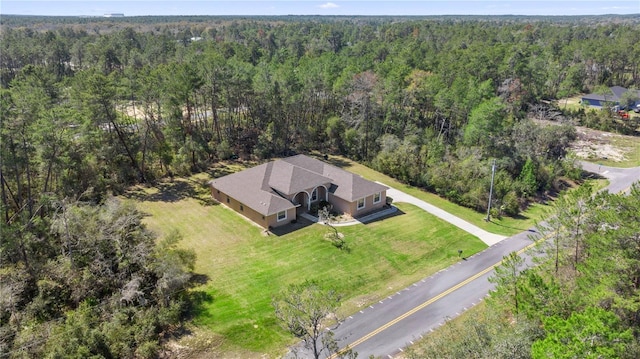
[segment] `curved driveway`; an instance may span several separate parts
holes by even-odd
[[[459,262],[392,295],[352,315],[333,330],[341,348],[348,345],[361,357],[392,357],[419,338],[440,326],[449,318],[453,318],[480,302],[494,286],[487,280],[493,273],[493,268],[499,264],[504,256],[514,251],[521,253],[534,245],[534,240],[540,238],[534,228],[497,242],[486,250]],[[583,162],[582,165],[585,170],[604,176],[610,180],[610,185],[604,189],[614,193],[628,190],[632,183],[640,180],[640,168],[620,169]],[[395,192],[393,198],[398,201],[414,201],[410,196],[401,200]],[[468,224],[461,223],[458,227],[464,229]]]
[[[394,202],[404,202],[412,204],[428,212],[481,239],[487,245],[491,246],[503,240],[507,237],[491,233],[484,230],[456,216],[437,207],[415,197],[388,186],[387,195],[392,198],[393,198]]]

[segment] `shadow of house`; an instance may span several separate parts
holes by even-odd
[[[328,157],[324,158],[324,161],[330,164],[339,168],[347,168],[351,166],[351,163],[342,159],[335,157]]]
[[[272,234],[278,236],[282,236],[303,228],[307,227],[315,223],[303,217],[299,217],[295,220],[285,225],[272,228],[267,230],[267,233]]]
[[[361,221],[362,223],[366,224],[373,223],[391,218],[402,215],[406,214],[405,212],[396,207],[395,206],[396,210],[388,214],[380,216],[375,216],[374,218],[370,219],[365,219]]]

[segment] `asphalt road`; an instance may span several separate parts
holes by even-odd
[[[504,256],[532,245],[538,236],[535,232],[526,231],[508,238],[465,260],[461,259],[458,263],[416,283],[376,304],[366,308],[348,318],[333,331],[341,347],[348,345],[358,353],[358,357],[366,358],[372,355],[376,357],[390,357],[398,353],[416,339],[439,327],[448,319],[453,318],[480,302],[493,288],[493,284],[487,281],[493,273],[493,267],[501,261]]]
[[[455,317],[480,302],[495,286],[487,280],[493,275],[493,267],[498,265],[504,256],[514,251],[522,253],[526,248],[531,246],[539,236],[533,228],[505,239],[469,258],[461,259],[458,263],[416,283],[377,303],[365,308],[349,317],[336,328],[332,328],[341,348],[348,345],[362,358],[375,357],[390,358],[399,353],[416,339],[436,329],[449,319]],[[605,189],[615,193],[628,190],[633,182],[640,181],[640,167],[631,169],[620,169],[583,162],[583,169],[610,179],[610,185]]]
[[[628,168],[620,168],[608,167],[593,163],[583,161],[581,164],[584,170],[609,179],[610,183],[605,189],[612,193],[618,193],[623,191],[627,192],[634,181],[640,181],[640,167]]]

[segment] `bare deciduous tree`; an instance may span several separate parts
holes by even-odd
[[[291,285],[274,299],[272,303],[275,309],[275,315],[283,328],[303,341],[305,349],[309,350],[316,359],[320,358],[322,353],[326,352],[330,355],[335,354],[341,357],[355,358],[357,354],[348,349],[340,350],[331,330],[326,330],[327,322],[332,321],[340,322],[336,312],[340,305],[342,296],[334,290],[323,288],[317,281],[307,281],[298,285]],[[298,355],[295,349],[293,354]]]

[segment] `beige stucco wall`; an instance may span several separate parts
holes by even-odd
[[[325,183],[324,186],[317,186],[317,199],[315,201],[311,201],[312,204],[317,203],[322,200],[325,200],[327,191],[328,193],[328,188],[330,187],[330,183]],[[286,197],[289,201],[295,202],[294,199],[297,195],[306,191],[306,195],[304,195],[304,203],[300,203],[304,206],[305,212],[307,209],[307,195],[311,198],[312,191],[315,187],[307,188],[303,191],[298,192],[292,195]]]
[[[256,223],[264,228],[273,228],[287,224],[296,219],[296,208],[287,209],[287,217],[284,221],[277,222],[277,213],[269,216],[264,216],[252,209],[211,186],[212,197],[223,204]],[[357,202],[348,202],[336,197],[329,192],[329,202],[333,204],[333,211],[345,213],[350,215],[355,218],[360,217],[377,210],[381,209],[386,203],[386,191],[382,191],[380,203],[373,204],[374,195],[365,197],[365,207],[357,211]],[[324,199],[324,188],[320,187],[318,193],[318,201]],[[308,190],[309,195],[313,188]],[[226,201],[228,196],[229,202]]]
[[[222,202],[221,198],[223,198],[221,197],[226,195],[212,186],[210,186],[211,192],[212,197],[219,202]]]
[[[334,212],[342,212],[350,215],[355,218],[360,217],[377,210],[381,209],[386,203],[386,191],[381,191],[381,198],[380,202],[375,204],[373,203],[374,195],[372,195],[365,197],[365,207],[359,210],[357,208],[357,202],[348,202],[329,194],[329,202],[333,203]]]
[[[381,194],[380,202],[373,204],[374,195],[367,196],[365,199],[365,207],[358,211],[354,202],[355,215],[353,214],[351,215],[355,217],[359,217],[380,209],[386,204],[386,191],[382,191]]]
[[[340,198],[334,196],[333,194],[329,193],[329,201],[332,205],[332,209],[334,212],[341,213],[346,213],[350,214],[351,212],[351,203],[344,200]]]
[[[279,222],[277,220],[277,214],[269,216],[265,216],[234,199],[223,192],[211,187],[212,197],[222,204],[230,208],[264,228],[268,228],[270,226],[273,228],[287,224],[296,218],[295,208],[287,210],[287,219]],[[230,200],[227,202],[227,197]]]
[[[267,229],[270,225],[271,228],[275,228],[286,224],[289,224],[291,221],[296,219],[296,212],[295,207],[291,209],[287,210],[287,217],[285,220],[278,222],[277,219],[277,214],[272,215],[267,217]]]

